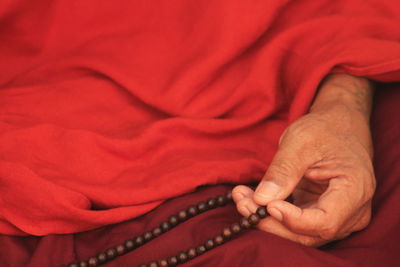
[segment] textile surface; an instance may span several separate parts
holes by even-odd
[[[168,199],[193,191],[199,186],[225,183],[240,184],[256,182],[262,177],[276,149],[278,138],[287,125],[306,112],[320,82],[329,72],[345,72],[387,82],[400,80],[400,4],[399,0],[279,1],[260,1],[225,0],[207,1],[191,0],[152,1],[150,5],[148,0],[100,1],[3,0],[0,4],[0,233],[11,235],[42,235],[80,232],[125,221],[145,214]]]
[[[399,266],[400,262],[400,173],[400,126],[398,118],[400,117],[400,84],[394,86],[380,87],[376,95],[372,120],[375,151],[374,162],[377,181],[377,189],[373,202],[373,220],[365,230],[353,234],[344,240],[336,242],[319,249],[306,247],[265,232],[257,230],[247,230],[228,242],[182,265],[195,267],[212,266],[246,267],[263,266],[295,267],[300,266],[353,266],[374,267],[379,266],[392,267]],[[231,190],[232,185],[218,185],[199,188],[195,192],[169,200],[150,212],[138,218],[78,234],[50,235],[43,237],[34,237],[0,236],[0,266],[15,267],[25,266],[32,267],[56,266],[80,259],[85,259],[157,226],[171,215],[191,205]],[[136,250],[112,261],[104,266],[129,267],[174,255],[181,251],[203,243],[208,238],[217,234],[225,227],[240,218],[233,204],[212,210],[192,218]]]

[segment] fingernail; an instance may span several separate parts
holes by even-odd
[[[283,216],[281,212],[278,209],[274,208],[269,208],[268,211],[274,218],[280,221],[282,221],[283,220]]]
[[[275,182],[267,181],[261,181],[255,192],[255,195],[258,195],[259,198],[266,198],[271,199],[271,200],[275,198],[281,190],[281,187],[274,183]]]

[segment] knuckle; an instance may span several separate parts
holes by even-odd
[[[312,247],[315,246],[316,242],[316,240],[312,238],[306,237],[302,237],[304,238],[301,238],[297,241],[301,244],[308,247]]]
[[[312,142],[313,141],[315,137],[313,129],[314,126],[313,123],[309,123],[309,121],[305,119],[304,119],[300,121],[297,121],[290,126],[286,129],[285,136],[290,136],[291,138],[295,138],[302,141],[304,143]]]
[[[365,189],[363,198],[365,202],[370,201],[372,199],[375,192],[375,187],[370,185],[367,185]]]
[[[367,201],[371,200],[372,199],[374,194],[375,194],[376,186],[376,182],[375,178],[373,174],[371,175],[370,173],[370,180],[369,178],[365,187],[364,199]]]
[[[368,173],[367,175],[365,172],[360,172],[357,174],[349,174],[347,175],[345,180],[342,181],[345,187],[355,189],[351,191],[353,191],[352,198],[358,202],[358,203],[363,204],[371,200],[375,194],[376,184],[374,176]]]
[[[355,228],[354,231],[358,231],[363,229],[367,227],[370,224],[371,220],[371,212],[369,211],[368,213],[361,217],[361,218]]]
[[[373,197],[375,193],[376,187],[376,183],[375,179],[374,174],[367,171],[361,171],[357,174],[348,176],[349,182],[354,188],[358,188],[359,196],[361,203],[365,203],[371,200]]]
[[[304,132],[305,128],[304,130],[305,127],[303,127],[303,123],[300,122],[300,121],[296,121],[288,127],[287,128],[285,132],[286,135],[291,136],[297,136],[303,132]]]
[[[327,227],[323,228],[319,233],[320,238],[321,238],[324,240],[335,240],[338,235],[339,229],[340,228],[336,225],[332,224]]]
[[[279,140],[278,144],[281,145],[282,141],[286,138],[288,130],[288,128],[286,129],[285,130],[281,135],[279,139]]]
[[[365,228],[370,224],[371,220],[371,216],[366,216],[362,218],[359,229],[357,230],[361,230]]]

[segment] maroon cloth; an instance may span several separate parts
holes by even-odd
[[[366,230],[353,234],[347,239],[330,244],[320,249],[306,247],[265,232],[254,229],[244,232],[232,240],[183,265],[188,266],[335,266],[400,266],[400,160],[400,84],[380,86],[375,99],[375,108],[372,119],[372,124],[375,147],[375,165],[378,184],[373,204],[373,220]],[[156,209],[136,219],[86,232],[62,235],[50,235],[42,237],[30,237],[0,236],[0,266],[56,266],[79,259],[85,259],[140,233],[153,228],[170,215],[188,206],[188,205],[228,191],[233,186],[225,185],[212,186],[214,187],[199,188],[196,192],[167,201]],[[105,266],[132,266],[173,255],[183,250],[196,245],[217,234],[226,226],[240,218],[232,204],[194,217],[136,250],[114,260]]]
[[[302,0],[252,0],[123,0],[119,1],[101,0],[0,0],[0,233],[11,235],[38,235],[75,233],[125,221],[145,214],[166,200],[195,190],[198,186],[225,183],[250,183],[260,181],[276,151],[280,135],[289,124],[307,112],[320,82],[330,72],[342,72],[384,82],[400,82],[400,0]]]

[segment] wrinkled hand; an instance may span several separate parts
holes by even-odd
[[[247,216],[256,210],[259,205],[265,205],[271,216],[264,219],[258,225],[259,229],[266,231],[308,246],[319,246],[334,240],[341,239],[356,231],[363,229],[368,225],[371,217],[371,201],[375,188],[375,181],[372,163],[372,147],[368,122],[370,106],[371,90],[365,80],[358,80],[345,75],[338,75],[329,78],[322,88],[310,112],[288,127],[281,137],[278,150],[262,180],[255,191],[246,186],[240,185],[234,188],[233,197],[239,211],[243,216]],[[292,195],[292,203],[284,199]],[[338,92],[340,96],[336,97]]]

